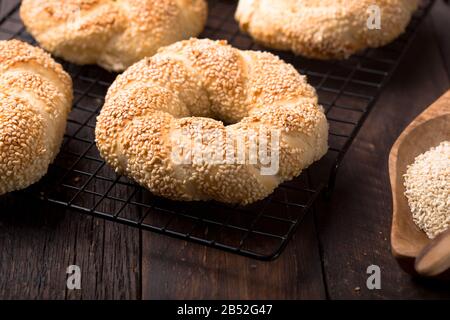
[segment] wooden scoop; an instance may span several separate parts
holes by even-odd
[[[399,263],[401,267],[409,273],[416,274],[415,266],[415,259],[421,252],[431,241],[422,230],[417,227],[413,221],[409,206],[405,195],[404,180],[403,176],[408,165],[412,164],[417,156],[440,144],[442,141],[450,140],[450,89],[441,97],[414,120],[403,132],[392,147],[389,158],[389,170],[393,199],[393,216],[391,234],[391,243],[392,253]],[[438,253],[443,251],[436,249],[431,251],[438,250]],[[446,244],[440,244],[439,248]],[[429,257],[424,259],[428,261]]]
[[[417,272],[421,275],[429,277],[440,275],[450,268],[450,229],[443,233],[438,236],[425,247],[416,259],[415,264],[415,268]]]

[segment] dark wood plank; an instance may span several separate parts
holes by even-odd
[[[82,272],[82,290],[66,290],[66,299],[136,299],[140,297],[140,284],[139,231],[126,226],[99,219],[80,216],[74,219],[72,228],[76,230],[76,243],[72,249],[72,264],[80,265]],[[79,215],[73,212],[73,216]]]
[[[313,216],[309,215],[304,222],[282,256],[274,262],[261,262],[186,242],[149,233],[143,233],[143,264],[142,268],[143,294],[143,299],[300,299],[304,298],[315,299],[325,298],[325,294]]]
[[[438,47],[435,40],[430,18],[422,27],[414,43],[394,77],[382,95],[373,112],[370,116],[346,157],[339,173],[337,184],[331,202],[322,206],[319,214],[320,234],[324,252],[324,268],[330,297],[335,299],[348,298],[437,298],[450,297],[450,293],[441,285],[420,281],[414,281],[398,267],[390,252],[390,231],[392,207],[387,165],[389,150],[400,133],[421,111],[448,89],[449,82]],[[371,291],[366,288],[366,269],[371,263],[381,267],[382,289]]]
[[[437,0],[435,5],[431,13],[434,29],[434,33],[440,49],[441,55],[445,65],[449,78],[450,80],[450,37],[449,33],[450,27],[450,1]]]
[[[139,231],[129,227],[93,218],[55,206],[45,205],[41,202],[25,202],[13,194],[2,198],[0,202],[0,245],[2,252],[0,263],[0,298],[5,299],[131,299],[140,297]],[[80,266],[82,273],[81,290],[66,290],[66,268],[73,264]]]
[[[5,299],[15,299],[19,298],[30,299],[43,298],[64,299],[66,284],[66,268],[70,264],[74,239],[71,235],[70,220],[66,218],[65,212],[49,206],[44,206],[40,203],[29,202],[11,195],[0,198],[0,246],[2,250],[0,262],[0,298]]]

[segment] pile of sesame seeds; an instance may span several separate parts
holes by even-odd
[[[404,179],[404,183],[406,190],[405,194],[407,198],[412,213],[413,219],[417,226],[425,232],[430,239],[434,238],[438,235],[446,230],[450,225],[450,141],[444,141],[437,146],[422,154],[415,158],[414,163],[408,166]]]

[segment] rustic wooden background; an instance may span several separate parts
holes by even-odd
[[[396,74],[387,87],[347,155],[340,171],[335,192],[330,202],[317,208],[314,214],[310,214],[280,258],[273,262],[259,262],[245,258],[90,217],[41,203],[29,203],[12,195],[0,197],[0,299],[162,299],[166,298],[187,299],[269,299],[345,299],[450,298],[450,284],[413,279],[398,267],[390,252],[391,197],[388,179],[387,160],[390,148],[401,131],[412,119],[450,87],[450,7],[441,0],[437,0],[432,12],[421,27],[418,35]],[[78,264],[82,270],[82,290],[66,291],[66,267],[71,264]],[[366,268],[373,263],[382,268],[382,289],[373,291],[366,289]]]

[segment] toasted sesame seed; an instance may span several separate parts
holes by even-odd
[[[188,1],[170,0],[72,0],[58,1],[36,0],[23,0],[20,11],[21,17],[28,31],[35,37],[42,47],[55,55],[77,64],[98,64],[106,69],[114,71],[122,71],[129,66],[147,56],[151,56],[161,47],[192,36],[196,36],[203,30],[207,15],[207,4],[205,0],[192,0]]]
[[[46,173],[48,166],[53,160],[59,150],[66,124],[67,115],[70,110],[72,98],[72,83],[70,78],[56,62],[43,50],[17,40],[0,41],[0,194],[24,188],[37,181]]]
[[[272,54],[253,51],[243,51],[233,48],[224,41],[191,39],[160,49],[157,55],[138,62],[118,77],[109,89],[104,106],[97,120],[96,141],[101,154],[116,171],[131,177],[156,194],[178,200],[207,200],[214,199],[222,202],[247,204],[266,197],[282,182],[293,178],[313,162],[321,158],[327,152],[328,125],[314,89],[294,68]],[[251,132],[257,138],[268,133],[261,131],[260,127],[281,131],[280,152],[280,170],[275,177],[263,177],[259,171],[259,166],[248,162],[241,164],[195,162],[189,165],[176,164],[171,160],[172,143],[182,144],[182,139],[171,140],[171,135],[181,130],[197,141],[204,141],[198,136],[209,130],[214,130],[228,136],[247,136],[245,143],[249,144]],[[212,149],[212,140],[202,145],[203,153]],[[221,144],[223,150],[231,147]]]
[[[441,233],[448,229],[450,225],[450,141],[443,141],[439,145],[416,157],[414,163],[408,166],[404,177],[405,193],[412,213],[412,217],[417,226],[425,232],[430,239],[434,238]]]
[[[403,33],[418,5],[419,0],[392,0],[388,1],[356,0],[337,1],[333,0],[240,0],[236,14],[241,29],[247,32],[258,41],[269,47],[282,50],[288,50],[303,56],[322,59],[345,58],[356,52],[369,47],[377,47],[387,44]],[[378,5],[381,11],[381,29],[368,28],[367,23],[370,17],[368,10],[374,4]]]

